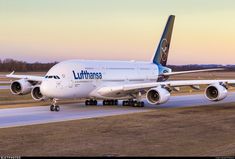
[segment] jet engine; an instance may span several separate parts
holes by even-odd
[[[38,84],[36,87],[35,85],[31,91],[31,95],[33,99],[37,101],[41,101],[46,99],[42,94],[40,90],[40,86]]]
[[[212,101],[219,101],[225,98],[226,97],[228,92],[227,93],[227,88],[224,86],[217,83],[218,84],[213,84],[208,86],[205,91],[205,95],[207,98],[208,99]]]
[[[151,104],[160,104],[164,103],[168,101],[170,97],[170,93],[167,89],[163,88],[162,89],[159,85],[159,87],[157,87],[149,89],[146,95],[147,101]]]
[[[12,94],[21,95],[29,94],[32,88],[32,84],[26,80],[24,79],[19,79],[21,80],[13,81],[11,84],[10,89],[12,93]]]

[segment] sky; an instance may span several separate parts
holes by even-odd
[[[0,0],[0,59],[10,58],[32,62],[46,62],[61,61],[71,59],[87,59],[110,60],[132,60],[151,61],[166,23],[168,16],[172,14],[176,16],[168,60],[168,64],[235,64],[235,0],[140,0],[37,0]]]

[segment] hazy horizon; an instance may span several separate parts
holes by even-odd
[[[5,59],[0,59],[1,62],[2,60],[2,62],[7,59],[11,59],[15,61],[24,62],[28,63],[29,64],[40,63],[44,64],[49,63],[58,63],[63,61],[49,61],[45,62],[39,61],[28,62],[30,61],[15,59],[11,58],[7,58]],[[220,65],[224,66],[229,65],[235,65],[235,64],[223,64],[213,63],[199,64],[194,63],[191,63],[187,64],[166,64],[169,65],[181,66],[186,65]],[[127,60],[122,60],[125,61],[129,61]],[[70,59],[73,60],[75,59]],[[149,61],[144,61],[147,62]],[[131,59],[130,61],[132,61]]]
[[[0,59],[10,58],[30,62],[48,62],[61,61],[70,59],[125,60],[150,61],[154,53],[159,41],[168,16],[172,14],[176,16],[171,45],[168,61],[168,64],[173,65],[198,64],[234,64],[235,51],[235,47],[234,43],[235,39],[235,1],[231,0],[210,0],[206,1],[200,0],[183,0],[175,1],[167,0],[163,1],[157,0],[85,0],[72,0],[68,1],[62,0],[43,0],[39,1],[33,0],[23,0],[19,1],[15,0],[8,1],[0,0],[0,23],[1,27],[0,34]]]

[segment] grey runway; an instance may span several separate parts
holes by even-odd
[[[166,108],[179,107],[183,107],[200,106],[209,105],[222,103],[226,103],[235,102],[235,92],[229,92],[227,97],[223,100],[215,102],[216,101],[210,101],[203,95],[205,94],[193,95],[176,96],[172,96],[170,100],[167,103],[157,106],[159,108]],[[156,106],[150,105],[146,103],[146,106],[149,107],[156,107]]]
[[[142,108],[127,107],[119,106],[100,106],[102,105],[94,106],[85,106],[82,103],[68,104],[61,105],[61,112],[52,112],[49,110],[49,106],[40,106],[32,107],[20,108],[0,109],[0,128],[12,127],[46,123],[74,120],[101,117],[117,115],[126,114],[149,111],[155,109],[169,108],[178,107],[184,107],[214,104],[215,102],[208,101],[203,95],[189,95],[185,96],[172,96],[170,100],[165,104],[155,106],[147,104],[145,100],[146,107]],[[229,93],[227,98],[223,100],[215,103],[223,103],[235,102],[235,93]]]
[[[0,81],[0,84],[10,84],[12,82],[10,81]]]
[[[38,124],[55,122],[64,121],[93,118],[97,117],[101,117],[117,115],[133,113],[149,111],[146,109],[138,109],[130,107],[114,106],[85,106],[82,104],[76,103],[78,104],[71,104],[61,105],[61,111],[59,112],[51,112],[47,106],[28,107],[24,108],[22,108],[0,109],[0,128],[2,128],[20,126]]]
[[[12,82],[8,81],[0,81],[0,84],[9,84],[7,85],[0,85],[0,90],[9,89],[10,89],[10,83]]]
[[[7,86],[0,86],[0,90],[5,90],[3,89],[7,90],[5,89],[10,89],[10,86],[6,85]]]

